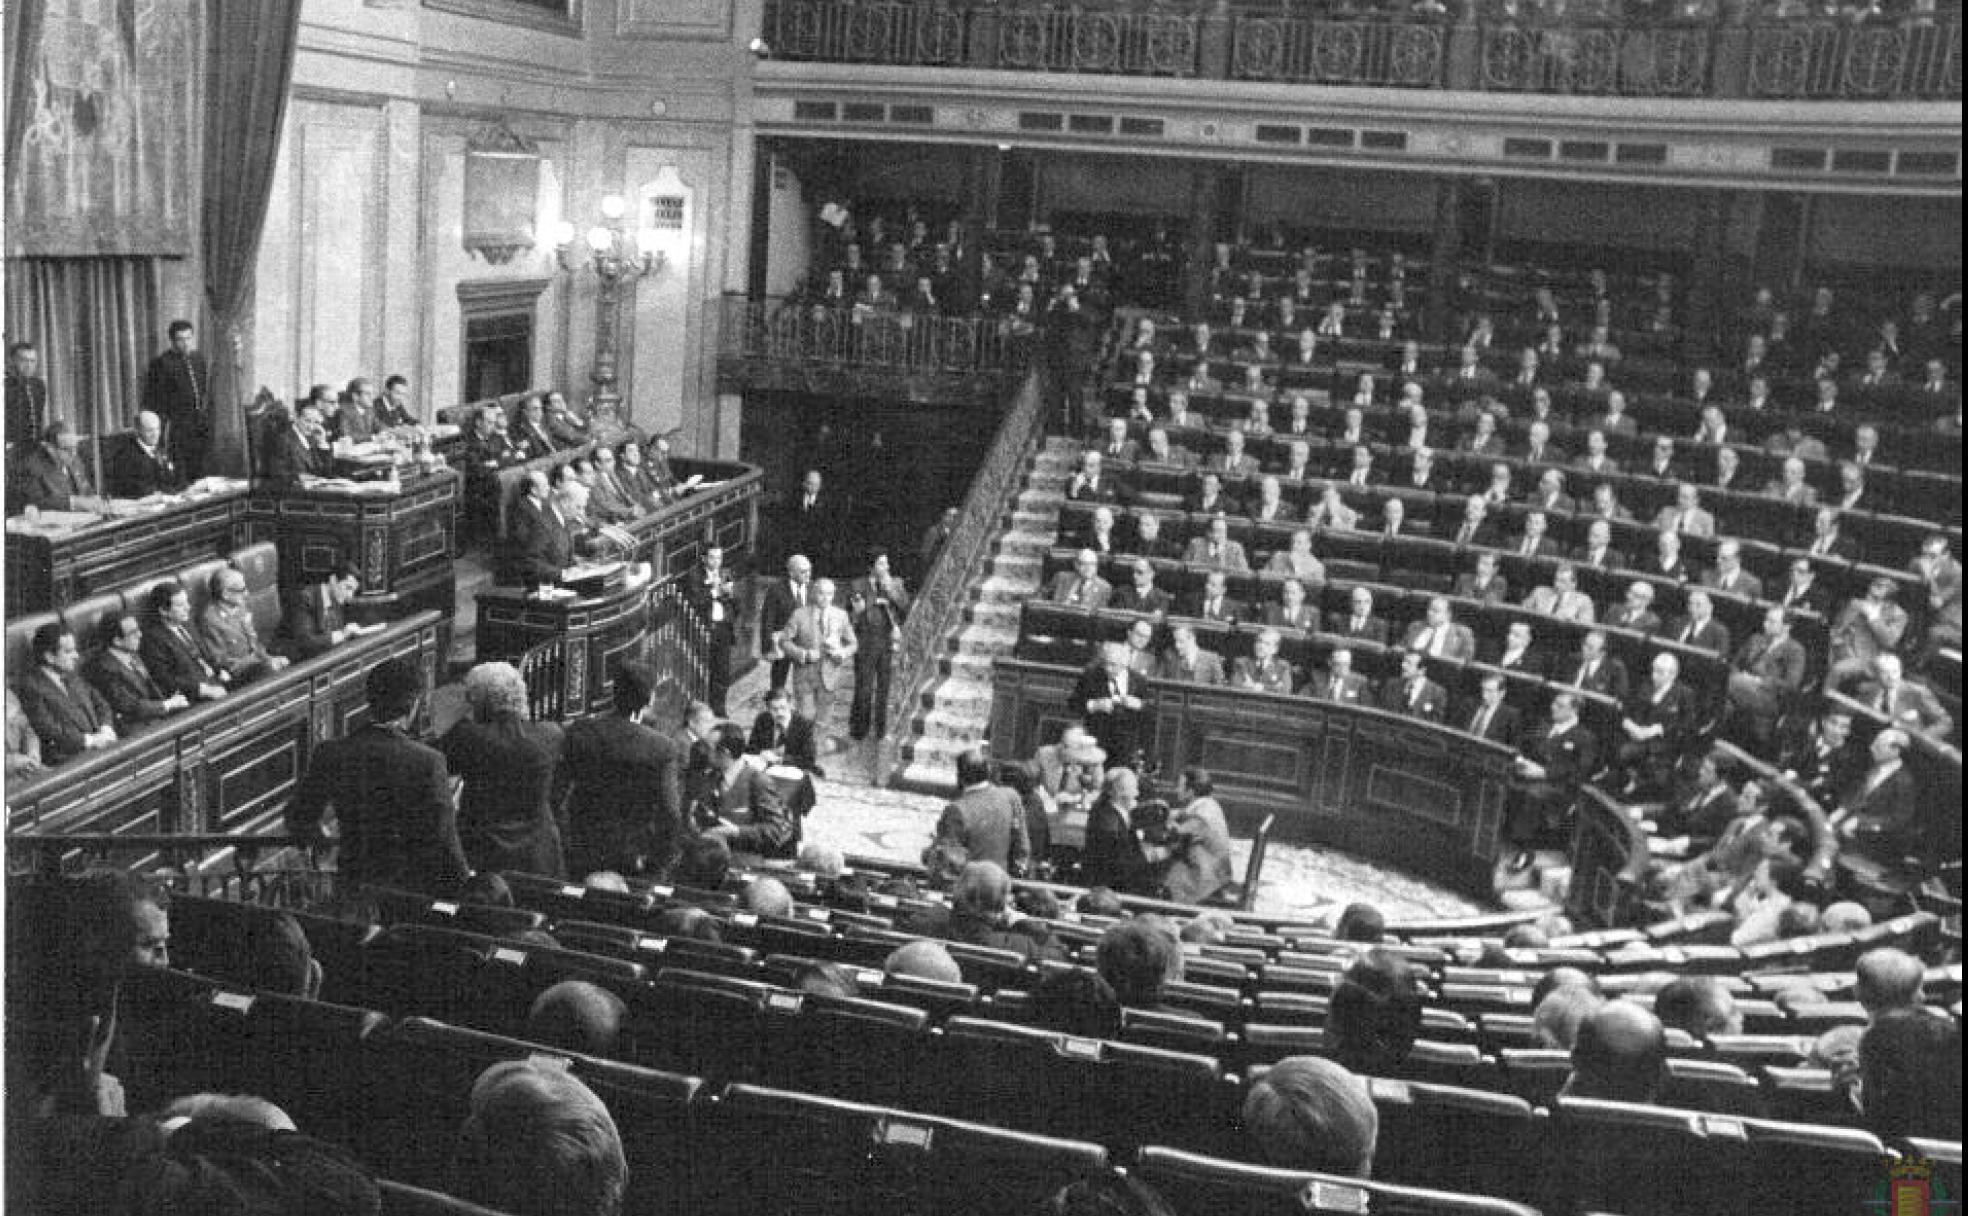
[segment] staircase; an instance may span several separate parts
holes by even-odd
[[[1039,591],[1045,554],[1055,544],[1064,489],[1080,445],[1069,440],[1051,437],[1033,459],[1024,482],[999,533],[983,577],[972,584],[970,602],[940,664],[941,677],[924,696],[924,703],[906,732],[902,765],[894,783],[905,788],[946,793],[955,789],[955,758],[961,751],[986,741],[990,727],[993,660],[1010,656],[1017,642],[1021,604]]]

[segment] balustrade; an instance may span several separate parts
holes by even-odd
[[[1959,16],[1919,15],[1891,24],[1856,24],[1847,20],[1773,21],[1728,7],[1691,9],[1681,20],[1619,21],[1609,9],[1575,10],[1570,18],[1475,12],[1312,13],[1275,6],[1128,4],[1067,5],[945,0],[924,4],[874,0],[767,0],[763,33],[777,58],[800,61],[960,67],[1055,73],[1207,78],[1328,85],[1603,95],[1852,100],[1958,99],[1961,94]]]

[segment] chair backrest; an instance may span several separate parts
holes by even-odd
[[[1243,1216],[1302,1216],[1370,1212],[1385,1216],[1536,1216],[1535,1209],[1503,1200],[1449,1191],[1435,1191],[1310,1172],[1267,1167],[1160,1147],[1148,1147],[1139,1153],[1128,1171],[1159,1193],[1175,1211]]]
[[[229,555],[229,562],[246,576],[247,584],[247,603],[262,641],[271,641],[280,623],[281,613],[278,552],[273,542],[266,541],[245,546]]]
[[[378,1186],[382,1197],[381,1216],[504,1216],[501,1212],[439,1192],[385,1180],[378,1180]]]

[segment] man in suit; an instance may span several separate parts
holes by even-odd
[[[605,443],[596,446],[592,456],[594,472],[589,510],[592,515],[606,521],[619,523],[635,519],[643,512],[635,496],[624,483],[619,472],[614,449]]]
[[[51,621],[36,630],[31,643],[33,670],[19,679],[13,688],[41,746],[44,761],[52,766],[87,751],[110,747],[118,741],[113,709],[99,691],[77,674],[81,656],[73,632],[59,621]]]
[[[372,407],[372,422],[375,430],[384,431],[419,425],[412,408],[410,386],[406,378],[399,374],[392,374],[385,379],[383,395],[375,400]]]
[[[732,851],[773,859],[790,859],[796,855],[801,837],[800,813],[781,794],[770,777],[745,759],[747,740],[743,728],[726,723],[715,730],[710,751],[712,770],[702,801],[693,813],[698,822],[707,824],[703,834],[723,839]]]
[[[1103,643],[1097,658],[1082,671],[1069,698],[1068,709],[1083,719],[1088,732],[1116,765],[1132,763],[1143,740],[1145,701],[1140,677],[1129,668],[1127,646],[1122,643]]]
[[[1446,597],[1436,596],[1429,601],[1424,620],[1410,625],[1402,641],[1403,648],[1415,653],[1456,662],[1466,661],[1475,655],[1473,631],[1453,620],[1450,604]]]
[[[1622,568],[1626,565],[1626,556],[1611,547],[1611,525],[1606,519],[1594,519],[1589,526],[1586,541],[1574,555],[1575,564],[1582,567],[1601,570],[1612,570]]]
[[[276,425],[267,438],[261,470],[262,478],[273,486],[284,489],[300,484],[303,476],[326,476],[332,471],[332,457],[320,407],[312,400],[300,404],[287,426]]]
[[[1356,587],[1349,593],[1349,607],[1347,611],[1328,613],[1324,631],[1340,638],[1355,639],[1385,645],[1388,639],[1388,625],[1373,615],[1373,594],[1365,587]]]
[[[755,716],[747,745],[748,753],[762,757],[767,765],[790,765],[820,777],[825,775],[817,762],[818,746],[814,720],[796,713],[789,690],[782,689],[767,694],[764,708]]]
[[[708,679],[707,700],[714,712],[723,717],[731,678],[731,658],[736,640],[737,599],[735,585],[724,565],[724,549],[713,543],[705,548],[702,568],[684,580],[684,593],[699,618],[706,626],[708,639],[707,670]]]
[[[1663,622],[1654,611],[1655,589],[1652,583],[1645,580],[1635,580],[1629,583],[1622,603],[1610,610],[1603,623],[1608,626],[1650,635],[1659,632]]]
[[[1843,535],[1840,520],[1841,511],[1834,507],[1821,507],[1813,516],[1811,534],[1799,544],[1809,555],[1816,557],[1833,557],[1849,560],[1857,558],[1856,547],[1852,541]]]
[[[1520,870],[1530,862],[1530,852],[1547,832],[1555,828],[1574,801],[1579,786],[1597,770],[1598,741],[1580,724],[1576,694],[1562,691],[1552,698],[1549,725],[1526,740],[1524,754],[1517,759],[1518,795],[1506,814],[1504,838],[1517,848],[1510,867]]]
[[[1327,485],[1323,490],[1320,497],[1308,510],[1305,522],[1312,527],[1344,531],[1357,529],[1360,520],[1359,512],[1345,504],[1336,485]]]
[[[1934,693],[1924,685],[1905,678],[1901,657],[1893,652],[1882,652],[1873,659],[1874,678],[1858,689],[1854,699],[1878,713],[1893,725],[1910,733],[1924,735],[1937,740],[1944,740],[1953,732],[1954,720]]]
[[[168,348],[156,356],[148,366],[143,393],[143,408],[159,416],[169,429],[168,442],[176,464],[188,481],[197,481],[206,474],[206,461],[212,436],[213,406],[211,376],[205,355],[195,347],[195,327],[187,320],[173,320],[167,328]]]
[[[1840,809],[1832,814],[1829,821],[1840,846],[1839,865],[1847,876],[1846,885],[1858,894],[1871,894],[1882,887],[1893,888],[1892,875],[1904,857],[1922,850],[1925,832],[1920,816],[1917,785],[1902,759],[1910,740],[1905,732],[1894,727],[1878,732],[1871,746],[1872,765]]]
[[[1319,625],[1319,615],[1316,607],[1307,602],[1305,584],[1296,578],[1288,578],[1279,585],[1280,602],[1264,606],[1263,621],[1266,626],[1279,629],[1290,629],[1308,633],[1316,631]]]
[[[1479,683],[1479,700],[1467,719],[1465,730],[1474,737],[1515,749],[1518,745],[1521,723],[1521,712],[1505,702],[1506,678],[1499,674],[1486,672]]]
[[[793,663],[781,647],[781,640],[794,613],[808,604],[812,597],[812,562],[805,556],[796,552],[787,561],[787,574],[785,580],[775,580],[767,587],[761,609],[759,645],[761,656],[770,659],[768,690],[775,691],[785,687]]]
[[[1626,667],[1618,657],[1607,653],[1606,634],[1596,629],[1587,632],[1581,640],[1580,652],[1576,659],[1560,666],[1554,674],[1554,681],[1559,685],[1624,701],[1628,691],[1629,679]]]
[[[442,754],[410,737],[409,728],[424,698],[423,678],[414,660],[396,657],[377,664],[366,676],[369,721],[346,738],[319,743],[286,811],[286,829],[290,834],[328,842],[321,818],[332,807],[339,825],[339,875],[346,884],[394,887],[439,896],[452,894],[471,873],[458,833],[447,764]]]
[[[1249,517],[1254,524],[1284,524],[1290,522],[1294,511],[1293,506],[1282,498],[1282,481],[1276,475],[1266,475],[1259,480],[1259,499],[1249,506]]]
[[[118,437],[105,459],[105,480],[108,496],[136,500],[155,494],[175,493],[183,488],[185,483],[169,453],[164,449],[161,420],[153,412],[139,412],[136,431],[132,434]]]
[[[1213,795],[1213,778],[1206,769],[1192,765],[1182,769],[1175,792],[1176,808],[1170,816],[1164,840],[1144,848],[1145,857],[1159,868],[1163,896],[1175,902],[1193,905],[1206,901],[1233,881],[1230,838],[1223,810]]]
[[[1560,563],[1554,568],[1552,584],[1535,588],[1524,600],[1523,606],[1526,610],[1554,617],[1559,620],[1589,625],[1596,619],[1596,607],[1590,598],[1577,588],[1577,569],[1568,563]]]
[[[1713,516],[1700,505],[1698,489],[1691,483],[1683,482],[1677,486],[1675,504],[1661,509],[1653,524],[1658,529],[1696,537],[1711,537],[1715,535],[1715,522]]]
[[[93,498],[95,490],[87,469],[78,458],[79,439],[69,421],[59,419],[48,424],[39,443],[24,449],[16,449],[8,465],[8,513],[17,514],[30,506],[43,510],[68,511],[77,509],[78,500]]]
[[[513,425],[511,439],[528,460],[549,455],[561,448],[547,426],[544,406],[540,396],[533,395],[522,399],[518,417]]]
[[[1570,515],[1576,511],[1577,503],[1573,497],[1566,493],[1563,472],[1554,468],[1547,468],[1540,475],[1537,488],[1528,501],[1533,508],[1542,513],[1559,513]]]
[[[822,474],[810,468],[803,476],[801,485],[788,505],[781,533],[784,553],[808,555],[820,569],[833,569],[835,548],[843,518],[832,495],[825,492]]]
[[[155,681],[141,655],[142,625],[135,613],[117,611],[103,619],[103,645],[87,666],[84,677],[101,693],[113,711],[119,728],[125,732],[171,715],[188,707],[191,701],[181,693],[168,692]]]
[[[1369,704],[1369,691],[1367,679],[1352,670],[1352,651],[1342,646],[1330,653],[1327,670],[1317,675],[1309,682],[1306,695],[1315,700],[1346,704]]]
[[[1547,558],[1560,556],[1561,549],[1557,542],[1548,535],[1549,520],[1544,511],[1535,509],[1525,515],[1522,535],[1510,543],[1510,551],[1523,558]]]
[[[1220,656],[1200,646],[1193,626],[1182,624],[1173,629],[1173,645],[1165,657],[1159,675],[1162,680],[1214,686],[1225,683],[1224,667]]]
[[[556,585],[563,571],[574,564],[574,547],[570,526],[543,470],[536,469],[526,472],[520,497],[508,514],[502,582],[511,585]]]
[[[1686,583],[1697,579],[1700,571],[1682,555],[1682,537],[1677,531],[1665,530],[1657,533],[1655,550],[1639,563],[1639,571],[1652,577],[1669,579],[1677,583]]]
[[[1514,619],[1507,627],[1505,638],[1500,648],[1488,661],[1507,673],[1530,677],[1543,678],[1548,670],[1548,661],[1538,648],[1530,622]]]
[[[1105,469],[1101,451],[1094,449],[1083,453],[1079,467],[1069,480],[1065,493],[1067,501],[1093,503],[1115,503],[1121,498],[1117,480]]]
[[[1650,683],[1628,699],[1620,728],[1624,737],[1618,748],[1618,764],[1626,779],[1624,794],[1656,795],[1666,790],[1667,780],[1696,723],[1697,704],[1693,692],[1679,681],[1679,660],[1671,653],[1662,651],[1652,661]]]
[[[1104,504],[1095,508],[1090,517],[1087,529],[1084,535],[1083,547],[1091,549],[1104,559],[1118,552],[1120,543],[1116,530],[1116,518],[1113,508]]]
[[[956,767],[959,794],[943,809],[934,831],[933,844],[961,850],[970,863],[991,862],[1015,877],[1024,875],[1032,855],[1023,801],[1014,790],[991,781],[991,767],[982,749],[968,748],[957,756]]]
[[[1458,575],[1454,588],[1454,595],[1461,599],[1472,599],[1487,604],[1504,603],[1508,596],[1508,581],[1498,572],[1499,560],[1497,555],[1490,551],[1478,551],[1474,571]]]
[[[1785,585],[1771,599],[1791,613],[1806,612],[1825,615],[1828,607],[1824,589],[1817,584],[1815,570],[1809,558],[1799,557],[1792,560]]]
[[[45,379],[38,375],[39,357],[37,346],[30,341],[17,341],[8,346],[8,360],[4,386],[5,442],[8,449],[37,443],[49,420],[49,401]]]
[[[385,628],[382,624],[364,626],[347,622],[345,611],[360,585],[360,574],[352,565],[344,564],[331,571],[322,582],[295,588],[283,594],[283,614],[275,645],[295,661],[311,658],[349,639]]]
[[[1596,428],[1587,432],[1585,453],[1575,462],[1576,466],[1595,478],[1603,478],[1618,475],[1619,465],[1608,453],[1608,441],[1605,431]]]
[[[1471,495],[1466,499],[1463,518],[1450,538],[1458,546],[1489,546],[1494,531],[1487,521],[1490,503],[1483,495]]]
[[[1184,555],[1185,562],[1241,572],[1249,571],[1249,563],[1242,544],[1230,538],[1227,516],[1217,515],[1209,520],[1206,534],[1191,541]]]
[[[1279,656],[1281,637],[1276,629],[1266,628],[1259,631],[1253,640],[1252,656],[1238,658],[1234,661],[1229,683],[1235,688],[1285,695],[1293,691],[1294,678],[1291,665]]]
[[[788,621],[781,647],[794,663],[788,681],[799,711],[814,721],[822,750],[833,699],[844,669],[854,660],[859,647],[852,621],[845,609],[834,606],[835,584],[829,578],[814,581],[812,602],[796,610]]]
[[[221,674],[223,685],[236,687],[285,668],[289,662],[285,657],[269,653],[261,641],[247,598],[248,586],[245,573],[229,564],[213,575],[209,583],[210,599],[198,617],[198,638],[202,651]]]
[[[1869,671],[1878,655],[1897,651],[1903,641],[1909,622],[1907,611],[1894,602],[1898,588],[1894,580],[1880,575],[1870,582],[1867,595],[1852,599],[1839,615],[1831,630],[1829,655],[1831,662],[1826,681],[1826,688],[1839,689]]]
[[[1769,740],[1780,715],[1802,687],[1808,662],[1803,646],[1792,637],[1788,614],[1781,607],[1771,607],[1765,611],[1763,630],[1746,641],[1736,657],[1735,669],[1728,678],[1727,695],[1731,707],[1745,718],[1758,743]]]
[[[1181,607],[1182,614],[1209,621],[1235,624],[1245,619],[1248,613],[1247,605],[1227,595],[1227,575],[1221,570],[1211,570],[1205,575],[1203,588]]]
[[[1096,610],[1106,606],[1112,596],[1112,587],[1099,573],[1099,555],[1091,549],[1082,549],[1075,556],[1073,570],[1056,573],[1048,597],[1054,603]]]
[[[887,709],[893,656],[911,600],[905,586],[891,571],[887,551],[881,548],[869,550],[869,572],[850,584],[848,606],[858,644],[855,660],[856,685],[850,715],[850,736],[858,741],[872,733],[877,739],[887,735]]]
[[[1681,644],[1705,650],[1717,655],[1726,656],[1730,651],[1730,638],[1728,628],[1714,617],[1713,602],[1707,591],[1696,589],[1689,592],[1687,598],[1687,615],[1676,622],[1665,631],[1663,636]]]
[[[1195,458],[1186,448],[1172,444],[1166,429],[1156,425],[1147,431],[1147,449],[1137,456],[1140,461],[1179,468],[1188,468],[1194,466]]]
[[[1191,496],[1184,508],[1192,513],[1207,514],[1242,514],[1242,505],[1224,491],[1221,475],[1213,469],[1203,472],[1197,493]]]
[[[1178,559],[1181,552],[1174,541],[1162,535],[1162,518],[1149,511],[1139,511],[1133,517],[1134,538],[1128,543],[1127,551],[1141,557],[1167,559]]]
[[[1136,558],[1130,566],[1130,584],[1114,590],[1107,606],[1120,610],[1143,613],[1166,613],[1171,605],[1170,595],[1155,586],[1155,570],[1151,562],[1143,558]]]
[[[1446,714],[1447,695],[1442,687],[1427,677],[1420,653],[1412,650],[1403,655],[1399,672],[1387,681],[1381,692],[1380,709],[1433,722],[1441,722]]]
[[[1741,541],[1725,537],[1717,546],[1715,568],[1703,574],[1700,580],[1704,586],[1716,591],[1750,600],[1763,599],[1763,587],[1760,579],[1743,568]]]
[[[544,420],[550,434],[559,448],[579,447],[594,437],[594,431],[589,419],[571,407],[564,394],[556,390],[546,393],[543,405]]]
[[[1817,490],[1806,481],[1807,469],[1804,461],[1795,456],[1785,457],[1780,472],[1780,477],[1767,483],[1763,491],[1765,495],[1775,498],[1789,505],[1801,507],[1814,507],[1817,501]]]
[[[1130,465],[1139,458],[1140,450],[1139,445],[1129,437],[1128,419],[1121,417],[1113,417],[1108,420],[1105,438],[1101,447],[1095,450],[1102,456],[1104,463]]]
[[[1855,788],[1867,765],[1866,753],[1852,741],[1852,714],[1833,705],[1801,730],[1785,732],[1790,736],[1781,743],[1776,766],[1780,772],[1828,811],[1835,810]]]
[[[637,660],[617,666],[612,683],[613,713],[579,720],[567,726],[555,788],[566,792],[561,815],[569,874],[582,875],[599,870],[663,873],[679,851],[684,830],[680,794],[681,755],[677,743],[652,725],[659,683],[655,671]],[[726,727],[737,735],[742,756],[745,736],[741,728]]]
[[[149,619],[142,628],[141,655],[156,684],[168,693],[199,701],[222,698],[227,692],[226,673],[211,661],[193,630],[189,591],[181,584],[166,581],[152,588],[148,597]]]
[[[367,379],[357,378],[350,381],[340,399],[332,419],[332,432],[336,438],[358,443],[367,442],[375,436],[377,429],[374,412],[374,392]]]

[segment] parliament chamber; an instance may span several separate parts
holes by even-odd
[[[1399,1213],[1408,1216],[1805,1216],[1959,1210],[1961,670],[1960,20],[1954,0],[1227,0],[908,0],[323,0],[82,6],[28,0],[6,14],[6,1185],[8,1210],[494,1216]]]

